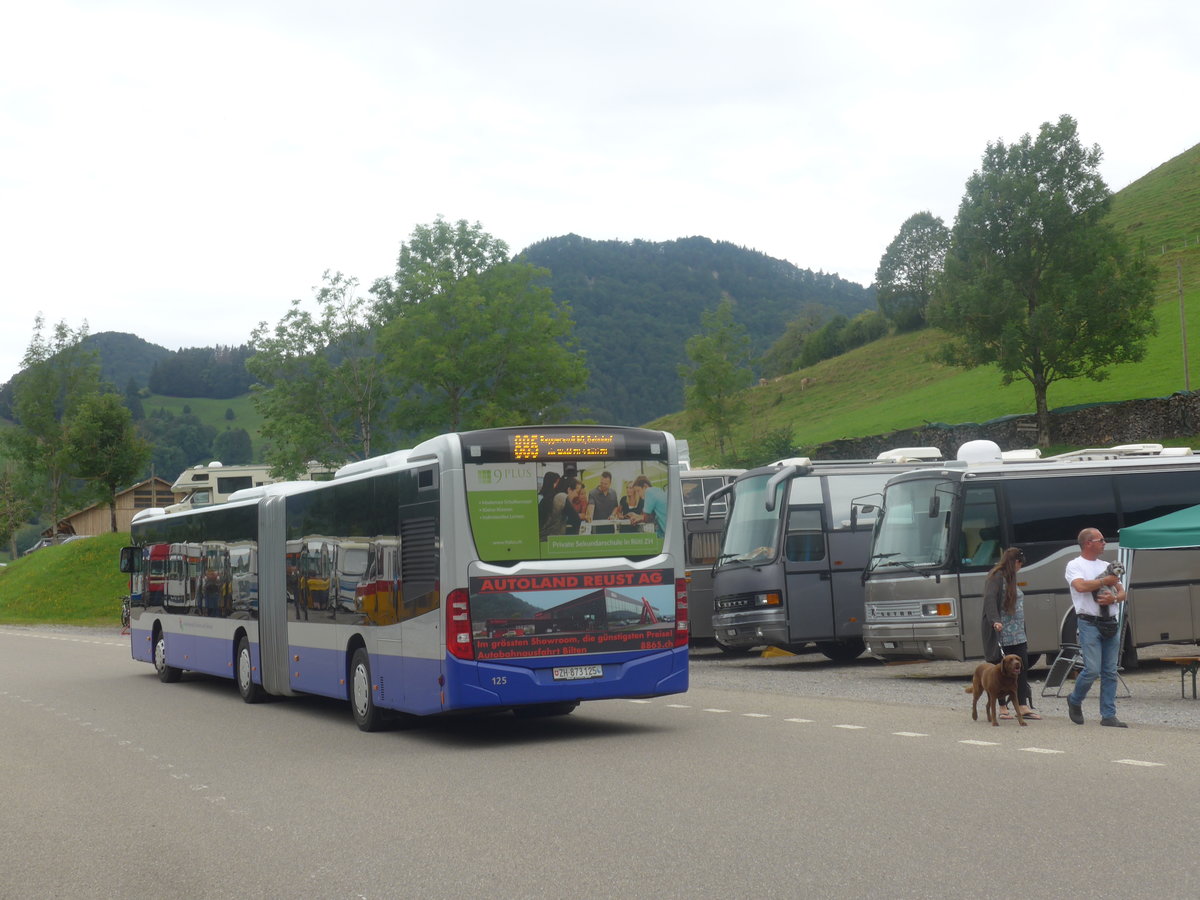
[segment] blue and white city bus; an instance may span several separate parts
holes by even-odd
[[[162,681],[178,681],[185,670],[230,677],[248,703],[273,695],[308,693],[349,700],[357,726],[370,732],[396,716],[507,709],[521,715],[565,715],[584,700],[658,696],[687,690],[688,619],[676,440],[666,432],[624,427],[552,426],[499,428],[436,437],[415,447],[344,466],[331,481],[275,483],[237,492],[224,504],[172,513],[149,509],[134,519],[133,546],[122,551],[121,568],[136,582],[151,561],[166,557],[167,592],[137,591],[130,620],[133,658],[153,663]],[[612,486],[646,497],[645,514],[629,518],[596,519],[584,501],[604,472]]]

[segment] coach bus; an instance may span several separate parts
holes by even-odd
[[[232,678],[247,703],[273,695],[308,693],[348,700],[357,726],[367,731],[406,717],[498,709],[531,716],[568,714],[583,700],[658,696],[687,690],[688,618],[681,517],[666,514],[682,502],[675,439],[666,432],[624,427],[556,426],[489,429],[437,437],[412,448],[344,466],[331,481],[276,483],[236,492],[227,502],[193,510],[146,510],[134,519],[133,544],[121,553],[121,568],[134,578],[166,548],[168,573],[180,573],[179,601],[169,606],[143,590],[131,611],[132,656],[153,664],[161,681],[177,682],[185,670]],[[568,500],[564,493],[539,502],[538,487],[548,481],[598,481],[602,470],[637,487],[657,516],[630,529],[539,526],[539,510]]]
[[[897,476],[888,483],[874,533],[867,574],[864,636],[870,654],[882,659],[971,659],[983,656],[981,628],[983,582],[1005,547],[1020,546],[1027,560],[1020,573],[1030,660],[1077,641],[1075,615],[1064,574],[1066,563],[1078,554],[1077,536],[1084,527],[1098,527],[1109,541],[1104,558],[1116,560],[1118,530],[1200,502],[1200,458],[1188,449],[1141,444],[1073,452],[1040,460],[1004,461],[991,441],[965,443],[955,461]],[[1137,578],[1123,611],[1123,665],[1136,665],[1136,647],[1156,643],[1193,642],[1200,634],[1199,555],[1192,551],[1139,551]]]
[[[726,499],[719,496],[705,516],[705,498],[724,487],[745,471],[741,469],[696,469],[685,471],[681,474],[683,528],[684,532],[690,631],[693,644],[712,644],[714,636],[712,625],[713,603],[713,570],[720,551],[720,542],[726,514]]]
[[[872,524],[871,506],[852,510],[853,499],[880,491],[890,477],[941,458],[938,448],[903,448],[882,453],[876,460],[836,461],[787,460],[747,471],[705,501],[710,509],[727,496],[730,507],[713,579],[714,603],[712,626],[718,645],[728,652],[745,652],[764,644],[797,651],[811,643],[832,660],[850,660],[863,653],[862,626],[863,597],[861,578],[866,564]]]

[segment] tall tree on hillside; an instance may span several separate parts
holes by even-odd
[[[1029,381],[1034,390],[1040,447],[1049,445],[1048,387],[1056,381],[1081,377],[1103,380],[1110,365],[1143,358],[1147,337],[1154,332],[1152,274],[1146,261],[1130,252],[1118,234],[1102,220],[1112,195],[1098,172],[1101,148],[1081,146],[1074,118],[1064,115],[1055,123],[1044,123],[1035,141],[1027,134],[1017,144],[989,143],[981,168],[969,178],[953,230],[943,278],[931,310],[931,323],[957,336],[944,354],[947,362],[966,367],[996,363],[1005,385],[1018,378]]]
[[[79,343],[87,336],[87,323],[76,331],[60,320],[49,338],[43,336],[44,320],[40,313],[35,320],[34,334],[22,361],[23,370],[14,392],[14,412],[18,426],[4,433],[4,442],[9,454],[35,479],[38,489],[37,505],[50,516],[54,529],[76,496],[70,478],[72,462],[67,445],[69,423],[85,399],[99,391],[99,367],[95,353],[83,349]]]
[[[679,372],[685,383],[686,412],[697,430],[708,431],[722,457],[735,453],[732,432],[739,407],[735,401],[737,393],[749,385],[752,375],[748,365],[750,354],[750,340],[744,328],[733,319],[733,303],[726,297],[715,308],[702,313],[702,331],[686,340],[686,352],[691,364],[680,365]]]
[[[298,298],[273,330],[262,321],[250,337],[256,353],[245,364],[258,383],[253,386],[253,403],[265,419],[261,434],[269,444],[264,456],[277,474],[294,477],[304,471],[310,459],[332,467],[369,456],[385,401],[385,382],[382,360],[376,352],[374,330],[379,322],[376,305],[357,294],[357,279],[325,271],[321,288],[316,289],[316,315],[306,309]]]
[[[936,279],[942,270],[949,243],[949,231],[941,218],[926,211],[911,215],[902,225],[897,235],[887,247],[874,276],[879,309],[898,331],[911,331],[926,325],[926,311],[933,294]]]
[[[509,260],[509,247],[505,242],[485,232],[479,222],[470,225],[464,218],[452,224],[439,215],[431,225],[417,225],[407,242],[402,243],[394,275],[376,280],[370,291],[380,304],[382,317],[389,319],[403,314],[414,305],[448,292],[457,281],[479,274]]]
[[[117,532],[116,493],[135,481],[152,455],[150,445],[137,434],[131,413],[118,395],[107,393],[89,396],[82,401],[70,422],[66,436],[66,450],[72,462],[73,474],[91,483],[93,496],[109,506],[111,531]]]
[[[550,273],[527,263],[507,262],[507,245],[464,221],[452,226],[440,219],[431,226],[419,226],[401,250],[396,275],[385,290],[378,281],[374,290],[387,293],[391,320],[380,334],[380,348],[387,358],[398,391],[397,425],[406,432],[460,430],[506,424],[544,422],[571,414],[566,400],[586,385],[587,369],[575,345],[570,308],[556,303],[544,283]]]

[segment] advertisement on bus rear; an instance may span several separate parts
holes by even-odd
[[[568,461],[500,462],[464,466],[470,519],[478,556],[487,562],[614,557],[644,557],[661,553],[668,514],[668,466],[659,460],[575,460]]]
[[[480,660],[638,650],[671,649],[674,640],[675,578],[671,569],[566,573],[513,576],[487,576],[470,578],[470,605],[476,658]]]

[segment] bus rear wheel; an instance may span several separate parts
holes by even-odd
[[[859,657],[863,652],[865,648],[864,642],[860,640],[848,640],[846,641],[824,642],[817,642],[817,649],[830,660],[836,662],[842,662],[851,661]]]
[[[354,720],[361,731],[372,732],[380,730],[384,724],[384,712],[376,706],[374,701],[369,656],[366,649],[360,647],[354,651],[351,664],[350,699]]]
[[[259,703],[266,699],[266,693],[260,684],[256,684],[253,680],[253,662],[249,640],[244,634],[239,640],[236,653],[236,673],[238,690],[243,700],[247,703]]]
[[[168,664],[166,660],[165,636],[161,629],[155,632],[153,660],[155,669],[161,682],[166,683],[174,683],[180,680],[182,673],[182,669]]]

